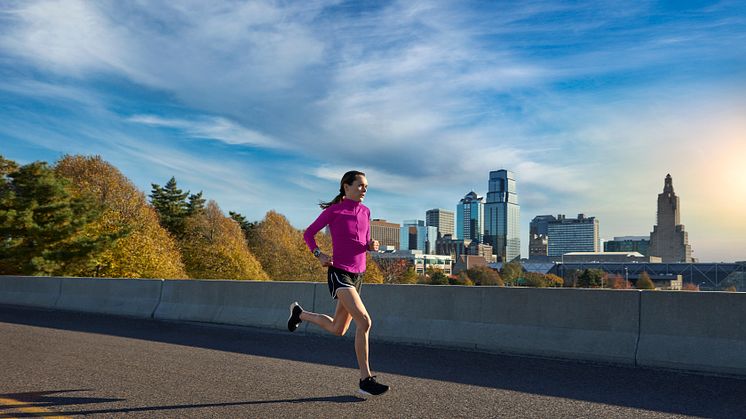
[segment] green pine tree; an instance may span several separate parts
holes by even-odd
[[[578,278],[578,287],[587,288],[595,288],[602,287],[605,273],[603,270],[597,269],[585,269]]]
[[[113,244],[118,237],[113,233],[94,234],[86,228],[91,224],[98,221],[101,215],[101,209],[91,197],[73,195],[68,188],[68,181],[59,177],[43,162],[36,162],[21,167],[16,171],[8,173],[3,186],[0,190],[0,252],[3,256],[0,266],[0,273],[7,274],[40,275],[63,275],[71,269],[90,263],[95,256]],[[3,160],[3,166],[8,167],[7,160]]]
[[[239,213],[231,211],[229,211],[230,218],[237,222],[241,228],[247,241],[250,241],[253,234],[257,226],[257,222],[251,222],[246,219],[246,217]]]
[[[175,237],[180,238],[184,235],[185,229],[186,218],[189,214],[189,207],[186,200],[189,195],[189,191],[185,192],[178,188],[175,178],[173,176],[163,188],[157,184],[152,184],[151,202],[158,214],[161,225]]]
[[[187,215],[190,216],[194,215],[203,214],[205,210],[205,206],[206,200],[202,196],[203,192],[201,190],[199,193],[190,195],[187,205]]]

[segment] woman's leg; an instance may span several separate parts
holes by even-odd
[[[333,319],[327,315],[303,311],[299,319],[315,324],[333,335],[341,336],[346,333],[353,318],[340,301],[338,301],[335,313]]]
[[[359,366],[361,380],[371,376],[369,364],[369,349],[368,342],[369,332],[372,323],[369,315],[356,289],[354,288],[341,288],[337,290],[337,296],[339,301],[349,315],[354,319],[356,324],[355,349]]]

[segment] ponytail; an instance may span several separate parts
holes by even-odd
[[[328,202],[322,202],[319,204],[322,209],[325,209],[329,207],[342,201],[344,194],[343,192],[340,192],[332,201]]]
[[[340,182],[339,194],[330,202],[322,202],[319,204],[322,209],[330,208],[329,207],[342,201],[345,195],[344,188],[344,184],[352,185],[355,180],[357,176],[365,176],[364,172],[356,171],[347,171],[343,176]]]

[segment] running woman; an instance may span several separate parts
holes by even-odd
[[[366,251],[370,250],[377,251],[380,243],[370,238],[370,211],[362,202],[369,187],[364,173],[357,171],[349,171],[341,178],[339,194],[330,202],[319,204],[323,210],[319,217],[305,230],[304,239],[309,248],[322,265],[328,267],[327,279],[331,297],[338,300],[335,313],[333,318],[326,315],[304,311],[297,302],[291,303],[288,329],[292,332],[304,321],[310,322],[335,335],[344,336],[353,318],[356,324],[355,349],[360,372],[359,392],[366,395],[379,395],[385,393],[390,387],[379,383],[371,373],[369,365],[369,333],[371,326],[371,319],[360,297],[360,292],[366,267]],[[313,236],[328,224],[332,237],[333,257],[324,254],[318,247]]]

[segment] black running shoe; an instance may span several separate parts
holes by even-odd
[[[294,302],[289,306],[290,312],[290,316],[288,320],[288,330],[292,332],[295,331],[302,321],[301,322],[300,316],[303,311],[301,307],[298,302]]]
[[[372,395],[376,396],[384,393],[389,390],[389,386],[378,383],[375,378],[377,376],[372,376],[362,380],[360,380],[359,386],[359,393],[366,395]]]

